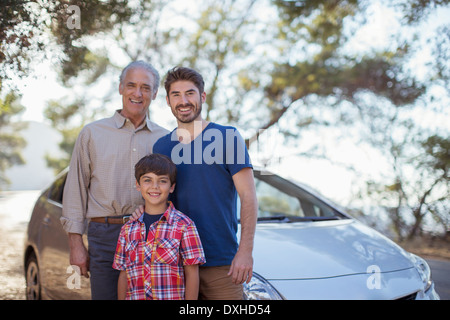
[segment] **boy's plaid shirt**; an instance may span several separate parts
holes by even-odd
[[[145,225],[143,221],[143,215],[136,221],[129,221],[123,226],[118,240],[113,267],[118,270],[126,270],[128,287],[126,299],[152,299],[156,300],[169,299],[185,299],[185,285],[183,265],[204,264],[206,260],[197,230],[192,220],[178,210],[177,211],[171,202],[168,208],[159,221],[150,226],[147,239],[145,241]]]

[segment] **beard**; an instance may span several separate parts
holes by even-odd
[[[174,111],[172,112],[176,118],[176,119],[182,123],[188,123],[192,122],[198,118],[202,111],[202,103],[200,100],[196,108],[192,103],[182,104],[180,104],[175,107],[175,113]],[[182,108],[186,108],[188,107],[192,108],[192,112],[189,114],[184,116],[184,115],[179,114],[178,109]]]

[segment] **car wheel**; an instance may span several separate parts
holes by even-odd
[[[26,294],[27,300],[40,300],[40,278],[39,269],[38,265],[37,260],[34,254],[33,254],[27,259],[26,276]]]

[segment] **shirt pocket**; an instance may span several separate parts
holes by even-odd
[[[176,239],[165,239],[159,238],[161,239],[157,239],[156,245],[155,256],[155,262],[165,264],[174,265],[178,265],[178,256],[179,252],[180,240]]]
[[[139,241],[137,240],[130,240],[125,247],[126,259],[126,267],[131,266],[137,264],[139,261]]]

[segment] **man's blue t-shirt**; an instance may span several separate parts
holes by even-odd
[[[187,215],[195,222],[202,242],[206,257],[206,266],[217,266],[230,265],[238,247],[236,234],[237,230],[237,192],[233,183],[232,176],[244,168],[252,168],[247,149],[243,140],[236,128],[229,126],[222,126],[211,122],[191,143],[185,144],[179,142],[176,129],[156,142],[153,148],[153,153],[168,155],[177,166],[177,184],[171,198],[176,208]]]

